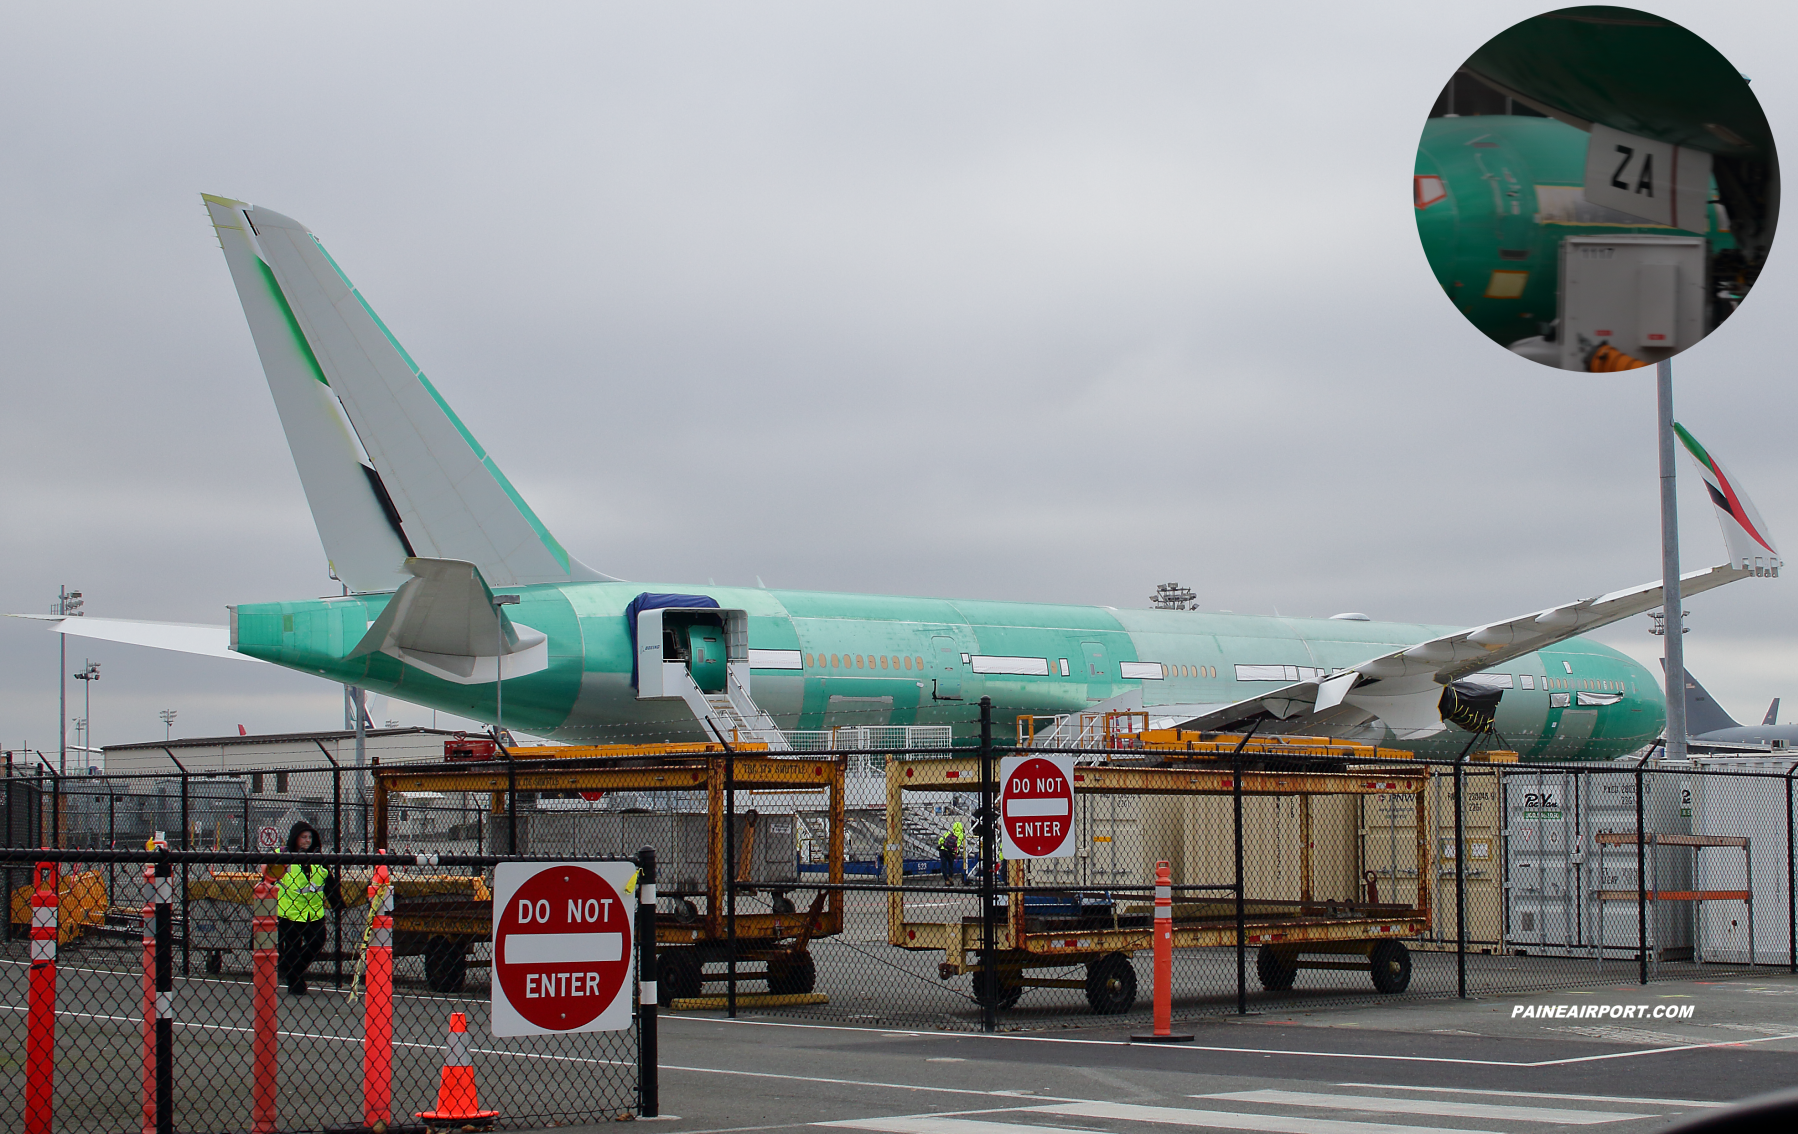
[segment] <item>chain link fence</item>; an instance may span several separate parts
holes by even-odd
[[[1174,947],[1169,977],[1175,1018],[1435,997],[1494,996],[1678,978],[1730,979],[1794,964],[1793,757],[1534,764],[1475,746],[1459,760],[1420,760],[1392,750],[1317,739],[1210,736],[1172,744],[1104,727],[1067,749],[1020,743],[781,754],[760,752],[418,763],[372,770],[295,769],[255,790],[247,776],[44,780],[38,815],[43,839],[63,845],[124,845],[165,827],[173,844],[243,847],[298,812],[332,848],[544,858],[621,855],[651,845],[660,857],[656,977],[661,1003],[678,1011],[969,1030],[1145,1023],[1151,1007],[1155,864],[1169,863]],[[1006,755],[1061,753],[1075,762],[1069,857],[997,862],[976,831]],[[481,988],[490,929],[477,921],[447,933],[438,952],[411,938],[397,962],[422,997]],[[196,935],[178,954],[183,978],[229,973],[243,958]],[[318,963],[329,981],[347,981],[359,923],[349,908]],[[187,879],[176,898],[196,925],[217,914],[209,880]]]
[[[24,1053],[43,1042],[51,1058],[10,1058],[0,1125],[21,1129],[34,1092],[47,1092],[58,1130],[358,1130],[378,1120],[394,1131],[601,1121],[654,1111],[653,1013],[637,1014],[627,1030],[495,1038],[490,1029],[494,869],[504,859],[480,854],[398,855],[67,849],[0,851],[12,904],[7,937],[0,951],[0,1022],[8,1051]],[[317,912],[287,905],[274,884],[259,886],[270,863],[290,863],[317,898]],[[475,1098],[451,1092],[449,1070],[458,1054],[470,1070]],[[188,800],[190,817],[206,813],[198,792]],[[241,821],[238,799],[216,812]],[[48,793],[39,803],[46,812],[59,801]],[[54,966],[43,985],[46,954]]]

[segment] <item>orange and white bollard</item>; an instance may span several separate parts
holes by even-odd
[[[264,877],[255,887],[252,927],[253,1011],[252,1134],[271,1134],[276,1128],[277,1072],[277,888]]]
[[[36,867],[31,905],[31,916],[25,1102],[25,1134],[51,1134],[54,1103],[56,964],[59,896],[56,864],[40,862]]]
[[[1156,866],[1153,929],[1154,968],[1153,985],[1154,1034],[1132,1036],[1132,1042],[1167,1043],[1192,1041],[1192,1034],[1174,1034],[1171,1029],[1172,929],[1173,916],[1170,863],[1161,860]]]
[[[466,1038],[466,1018],[464,1013],[456,1012],[451,1014],[437,1101],[434,1111],[417,1113],[416,1117],[430,1121],[458,1124],[474,1122],[489,1122],[500,1112],[480,1109]]]
[[[370,902],[370,929],[366,953],[366,978],[364,1003],[364,1125],[371,1130],[384,1130],[393,1122],[391,1105],[393,1037],[392,970],[393,927],[391,886],[388,866],[376,866],[368,891]]]

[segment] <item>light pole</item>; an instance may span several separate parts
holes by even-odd
[[[1685,673],[1683,659],[1683,614],[1680,590],[1675,448],[1672,402],[1672,370],[1670,360],[1657,362],[1657,423],[1662,545],[1662,584],[1664,604],[1664,669],[1666,696],[1665,758],[1681,761],[1687,754],[1687,732],[1685,708]]]
[[[172,737],[172,725],[178,715],[178,711],[174,709],[164,709],[159,712],[159,716],[165,725],[165,742]]]
[[[502,607],[519,604],[520,596],[513,594],[492,596],[496,612],[496,713],[495,740],[503,749],[503,659],[505,655],[505,617]]]
[[[66,670],[66,634],[59,634],[59,774],[66,775],[67,710],[66,705],[66,681],[62,675]],[[60,587],[58,600],[54,613],[61,617],[80,616],[84,604],[81,591],[69,591],[65,584]]]
[[[100,665],[89,660],[84,660],[84,669],[71,675],[84,683],[84,715],[82,722],[84,737],[84,749],[91,759],[92,738],[91,721],[91,697],[92,683],[98,680]]]

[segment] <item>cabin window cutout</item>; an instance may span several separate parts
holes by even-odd
[[[1526,673],[1520,675],[1521,687],[1527,690],[1535,688],[1534,675]]]
[[[1059,658],[1059,673],[1064,678],[1070,676],[1070,666],[1068,658]]]

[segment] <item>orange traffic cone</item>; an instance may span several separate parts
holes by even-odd
[[[435,1111],[418,1113],[416,1117],[427,1120],[450,1122],[486,1121],[497,1117],[498,1111],[479,1109],[477,1090],[469,1059],[466,1037],[466,1019],[463,1013],[458,1012],[451,1015],[437,1101]]]

